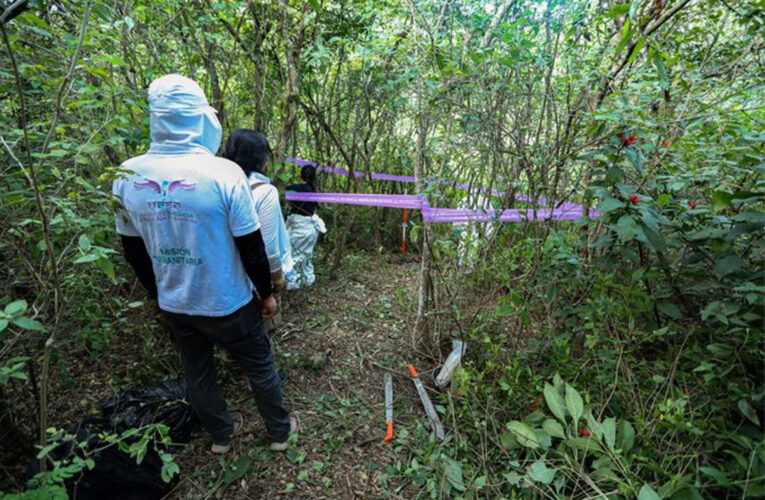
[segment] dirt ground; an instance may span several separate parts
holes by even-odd
[[[416,299],[416,262],[403,262],[394,255],[364,254],[347,255],[339,279],[330,282],[319,266],[319,279],[312,288],[287,294],[281,304],[284,323],[273,335],[277,364],[288,374],[284,389],[289,407],[300,419],[302,431],[286,453],[271,453],[246,381],[236,367],[219,362],[220,386],[232,409],[243,412],[246,426],[235,438],[233,451],[222,457],[209,453],[209,437],[197,438],[175,457],[181,471],[179,483],[167,498],[188,499],[225,498],[313,499],[410,498],[418,496],[396,472],[408,459],[406,442],[383,443],[385,428],[383,378],[387,368],[394,372],[395,428],[399,435],[429,426],[411,381],[406,375],[403,363],[418,362],[411,336]],[[153,383],[179,371],[178,360],[166,341],[148,320],[144,328],[153,332],[150,337],[117,340],[118,348],[100,360],[83,365],[91,368],[78,373],[69,373],[70,384],[87,391],[67,391],[78,396],[53,399],[51,413],[52,424],[64,429],[95,408],[98,400],[115,395],[115,387]],[[424,373],[432,366],[420,366]]]

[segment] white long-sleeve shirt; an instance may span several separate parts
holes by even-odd
[[[271,185],[269,178],[254,171],[249,178],[250,185],[264,183],[252,189],[253,202],[261,224],[261,232],[264,242],[271,272],[275,272],[281,269],[285,274],[291,270],[293,266],[290,242],[280,204],[278,191],[275,186]]]

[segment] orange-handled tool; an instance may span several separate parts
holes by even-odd
[[[391,374],[387,373],[385,375],[385,398],[386,420],[386,435],[383,442],[391,442],[394,436],[393,429],[393,383]]]

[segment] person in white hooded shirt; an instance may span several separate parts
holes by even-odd
[[[254,206],[261,222],[261,229],[267,253],[273,284],[277,292],[283,288],[285,281],[285,275],[293,269],[293,261],[290,242],[280,204],[278,191],[267,175],[267,164],[272,155],[271,147],[266,137],[261,132],[245,129],[237,129],[227,139],[222,156],[239,165],[247,177],[252,190]]]
[[[152,82],[149,91],[151,145],[147,154],[130,159],[123,164],[123,174],[113,182],[113,194],[121,206],[116,215],[116,228],[122,239],[125,257],[152,298],[157,300],[161,315],[169,324],[179,345],[191,404],[204,426],[213,436],[212,452],[223,453],[229,451],[236,426],[218,389],[213,356],[214,343],[221,344],[236,358],[250,382],[255,402],[264,419],[273,450],[286,450],[288,435],[298,429],[284,403],[280,383],[262,320],[276,312],[267,257],[247,178],[235,163],[214,156],[220,146],[222,135],[221,127],[201,88],[193,81],[179,75],[167,75]]]

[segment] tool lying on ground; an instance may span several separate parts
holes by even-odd
[[[393,429],[393,383],[391,373],[386,373],[384,378],[385,382],[385,401],[386,423],[386,435],[383,442],[391,442],[394,436]]]
[[[440,439],[444,439],[444,430],[440,420],[423,384],[422,383],[414,366],[408,364],[408,368],[427,415],[431,419],[436,436]]]
[[[435,382],[438,387],[443,390],[447,389],[452,378],[455,370],[460,366],[462,357],[465,351],[465,343],[460,340],[453,340],[452,344],[453,349],[438,372],[435,376]]]

